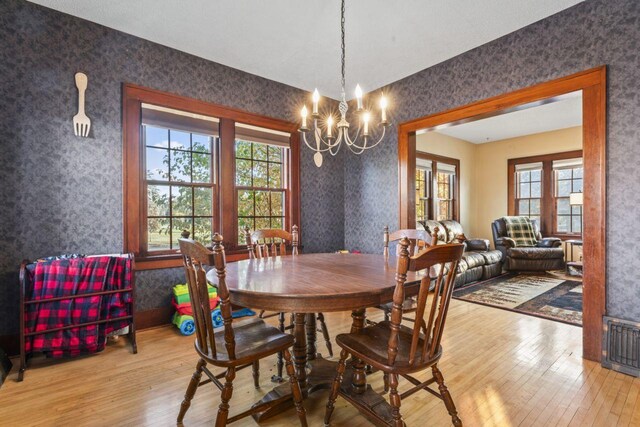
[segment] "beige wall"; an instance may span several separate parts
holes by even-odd
[[[491,221],[507,214],[507,192],[508,180],[507,167],[509,159],[582,149],[582,127],[575,127],[486,143],[482,144],[474,144],[434,132],[418,135],[416,139],[417,150],[459,159],[461,163],[460,179],[461,189],[461,223],[468,237],[485,238],[491,240]]]
[[[416,140],[416,151],[440,155],[460,160],[460,191],[461,195],[460,200],[460,222],[467,235],[471,235],[476,232],[474,229],[475,225],[474,216],[476,208],[476,193],[473,189],[473,182],[476,172],[476,164],[475,159],[477,146],[467,141],[435,132],[428,132],[428,133],[417,135]]]

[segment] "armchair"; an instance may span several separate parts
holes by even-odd
[[[541,234],[539,224],[537,220],[531,220],[537,241],[536,246],[528,247],[518,247],[513,239],[508,236],[505,220],[501,218],[496,220],[492,224],[492,231],[495,248],[502,253],[502,261],[505,269],[512,271],[539,271],[558,270],[564,268],[564,252],[561,246],[562,242],[560,238],[551,237],[543,238]]]

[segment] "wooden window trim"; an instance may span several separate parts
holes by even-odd
[[[541,233],[546,237],[557,237],[564,240],[571,239],[579,239],[582,234],[560,233],[555,233],[555,195],[554,188],[555,182],[553,174],[553,161],[577,158],[583,158],[583,153],[582,149],[564,152],[510,159],[508,161],[508,215],[516,215],[516,209],[515,185],[516,181],[515,174],[517,164],[538,163],[542,163],[542,190],[540,220],[540,225]]]
[[[235,197],[235,165],[234,150],[220,147],[234,147],[236,122],[290,133],[290,144],[286,161],[288,166],[285,214],[285,228],[290,229],[293,224],[300,225],[300,151],[298,130],[295,123],[157,90],[127,83],[123,85],[123,124],[123,228],[124,252],[133,252],[136,256],[136,269],[141,270],[181,266],[181,258],[179,254],[144,255],[140,253],[144,235],[146,216],[146,200],[143,200],[143,161],[144,157],[140,130],[142,102],[218,118],[220,143],[214,157],[218,159],[218,164],[230,166],[215,169],[218,192],[214,219],[214,228],[224,236],[229,261],[249,257],[246,248],[236,243],[235,228],[237,224],[237,209]],[[221,213],[233,211],[231,215]],[[303,235],[299,235],[300,243]]]
[[[460,210],[459,206],[460,196],[460,160],[440,155],[429,153],[416,151],[415,158],[431,161],[432,168],[431,175],[431,181],[437,178],[437,163],[439,162],[455,166],[456,171],[455,176],[454,190],[452,207],[453,211],[452,219],[459,222],[459,214]],[[431,182],[430,196],[430,203],[428,217],[434,219],[437,211],[437,194],[433,188],[433,182]],[[415,181],[415,172],[413,175]]]

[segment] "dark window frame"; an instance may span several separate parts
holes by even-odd
[[[439,210],[437,205],[439,201],[437,193],[433,188],[437,189],[437,181],[438,177],[437,164],[441,163],[453,166],[455,167],[455,174],[451,174],[454,178],[452,199],[448,199],[452,210],[452,219],[459,222],[460,184],[460,160],[435,154],[416,151],[416,158],[431,161],[430,187],[429,190],[427,219],[432,220],[437,220],[436,217]]]
[[[574,150],[572,151],[510,159],[509,158],[507,171],[508,175],[508,215],[517,215],[516,200],[516,165],[531,163],[542,163],[542,193],[540,223],[540,231],[544,237],[558,237],[564,240],[571,239],[577,239],[581,237],[581,233],[558,233],[555,226],[556,220],[555,182],[553,162],[559,160],[564,160],[576,158],[583,158],[583,150]]]
[[[287,161],[287,180],[285,214],[286,220],[284,225],[288,230],[293,224],[300,225],[300,147],[297,127],[295,123],[256,114],[182,96],[125,83],[123,87],[123,182],[124,252],[133,252],[136,256],[136,269],[140,270],[160,268],[177,267],[181,265],[181,257],[175,250],[168,253],[150,253],[143,248],[146,243],[146,200],[144,158],[141,130],[141,117],[142,103],[150,104],[219,118],[219,143],[213,149],[213,157],[218,165],[225,165],[225,167],[213,167],[217,190],[213,195],[213,231],[221,233],[225,239],[224,244],[230,261],[247,258],[248,254],[243,242],[237,242],[237,208],[235,178],[235,123],[239,123],[290,133]]]

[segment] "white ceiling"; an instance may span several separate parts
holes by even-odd
[[[320,89],[321,94],[336,98],[340,95],[339,0],[188,0],[30,0],[36,3],[223,64],[306,90]],[[378,0],[348,0],[346,7],[347,79],[348,99],[358,81],[366,93],[486,43],[576,4],[583,0],[408,0],[399,1]]]
[[[582,125],[582,92],[578,91],[558,97],[551,102],[542,105],[538,103],[525,106],[516,111],[461,124],[441,126],[431,130],[476,144],[489,142],[578,126]]]

